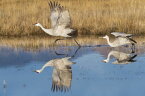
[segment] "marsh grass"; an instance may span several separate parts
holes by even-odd
[[[66,6],[69,10],[72,18],[72,27],[79,30],[79,35],[100,35],[109,34],[110,32],[117,31],[136,34],[140,35],[145,33],[144,31],[145,29],[145,0],[54,0],[57,1],[62,5]],[[33,26],[34,23],[39,22],[48,29],[50,26],[49,13],[50,11],[48,5],[48,0],[0,0],[0,35],[7,35],[20,36],[27,35],[25,36],[36,35],[46,35],[41,29]]]
[[[48,37],[50,38],[46,37],[41,38],[39,37],[33,36],[29,38],[27,37],[16,38],[12,37],[10,38],[4,37],[0,37],[0,48],[2,47],[6,47],[15,49],[15,50],[19,49],[23,49],[29,51],[36,51],[46,49],[54,49],[58,47],[73,46],[77,46],[75,42],[74,43],[73,39],[59,41],[55,44],[54,42],[56,38]],[[92,36],[80,36],[76,38],[76,39],[82,47],[83,46],[94,46],[94,48],[97,48],[97,45],[106,45],[107,43],[105,39],[102,39],[98,37]],[[136,47],[140,49],[141,48],[145,49],[144,48],[145,44],[145,38],[143,35],[142,37],[140,36],[141,37],[137,37],[133,38],[137,41],[137,43]],[[112,42],[114,38],[111,38],[111,40]]]
[[[0,37],[0,46],[14,47],[15,48],[20,47],[24,48],[22,47],[27,48],[48,48],[60,46],[77,46],[77,45],[73,40],[73,39],[62,40],[57,42],[58,43],[54,43],[55,39],[56,39],[58,38],[48,37],[50,38],[46,37],[41,38],[39,37],[33,36],[29,38],[27,37],[16,38],[12,37],[12,38],[7,37],[9,38],[5,37]],[[81,37],[83,36],[76,38],[76,40],[80,43],[78,44],[85,45],[92,45],[101,44],[105,44],[105,40],[101,39],[98,39],[98,37],[90,36],[92,37],[88,36],[87,37],[85,36]]]

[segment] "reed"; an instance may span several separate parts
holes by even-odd
[[[70,12],[70,14],[72,18],[72,27],[78,29],[79,33],[79,35],[100,35],[109,34],[110,32],[117,31],[136,34],[141,35],[145,33],[145,5],[145,0],[55,0],[68,8]],[[48,28],[50,27],[50,23],[49,16],[50,11],[48,5],[48,0],[0,0],[0,35],[18,36],[22,36],[27,35],[25,36],[38,35],[46,35],[41,29],[33,26],[34,23],[39,22],[44,26]]]

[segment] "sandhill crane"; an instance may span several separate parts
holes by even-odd
[[[114,41],[112,42],[110,42],[109,37],[108,35],[107,37],[107,35],[103,37],[103,38],[107,39],[107,43],[112,47],[116,47],[128,44],[133,44],[131,45],[135,47],[134,44],[137,43],[136,41],[132,39],[133,34],[132,36],[132,34],[128,34],[121,32],[112,32],[113,33],[110,33],[116,37]]]
[[[111,56],[115,57],[116,59],[117,60],[111,63],[113,64],[128,64],[132,62],[135,62],[135,60],[133,60],[137,55],[132,53],[128,54],[123,52],[115,51],[110,51],[107,57],[107,59],[103,60],[103,62],[108,63],[109,61]]]
[[[72,76],[72,72],[71,65],[75,63],[69,60],[70,59],[72,58],[70,57],[64,57],[66,58],[62,58],[54,59],[49,61],[45,64],[43,65],[41,69],[37,70],[35,70],[35,72],[40,73],[47,67],[51,66],[55,67],[53,68],[52,79],[52,91],[66,91],[70,88],[71,84]]]
[[[51,11],[50,13],[51,27],[52,27],[51,29],[47,29],[43,27],[40,23],[36,23],[35,26],[39,26],[44,32],[52,36],[56,36],[65,37],[65,39],[68,39],[70,37],[76,37],[77,35],[77,30],[69,28],[71,27],[71,18],[68,10],[64,7],[54,1],[55,2],[50,1],[49,3],[50,11]],[[74,40],[79,47],[80,45],[74,38]],[[63,39],[57,39],[56,38],[55,43],[59,40],[65,40]]]

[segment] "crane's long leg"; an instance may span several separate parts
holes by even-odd
[[[56,38],[55,43],[60,40],[65,40],[70,38],[66,38],[64,39],[57,39]],[[75,43],[80,47],[82,46],[74,39]]]
[[[71,55],[72,58],[75,57],[75,56],[81,47],[78,47],[72,56]],[[55,54],[58,55],[64,55],[68,56],[68,54],[64,54],[58,53],[55,51]]]
[[[66,40],[64,39],[57,39],[56,38],[55,43],[60,40]]]
[[[71,57],[75,57],[75,55],[76,55],[78,51],[81,47],[79,46],[75,52]]]
[[[77,39],[74,39],[75,43],[80,47],[82,46],[75,40]]]
[[[136,44],[132,43],[132,47],[131,50],[132,48],[132,53],[136,52],[135,51],[135,45]]]
[[[64,54],[58,53],[55,51],[55,54],[58,55],[66,55],[68,54]]]

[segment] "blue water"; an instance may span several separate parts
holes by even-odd
[[[144,51],[132,53],[129,52],[129,54],[138,54],[134,59],[133,57],[134,62],[131,62],[127,64],[113,64],[111,63],[118,59],[114,58],[116,57],[111,57],[109,62],[107,63],[102,62],[102,60],[106,59],[109,52],[113,49],[106,47],[84,47],[79,49],[75,47],[66,47],[67,50],[63,50],[64,48],[51,49],[47,49],[39,50],[35,52],[31,51],[27,51],[21,48],[14,50],[14,48],[1,47],[0,50],[0,96],[66,96],[121,96],[145,96],[145,55]],[[39,74],[33,71],[41,68],[47,62],[51,60],[66,58],[67,57],[71,57],[69,62],[75,62],[75,64],[70,65],[70,70],[71,68],[70,74],[72,74],[72,77],[70,81],[70,85],[67,90],[62,89],[53,91],[52,88],[52,84],[53,80],[52,76],[54,68],[53,66],[46,67],[43,71]],[[65,55],[55,54],[55,50],[59,53],[65,53]]]

